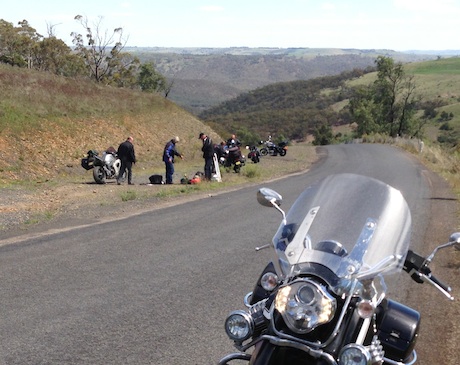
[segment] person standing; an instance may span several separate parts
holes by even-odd
[[[166,172],[166,184],[173,184],[174,165],[174,161],[175,155],[183,159],[183,155],[176,151],[176,145],[180,140],[178,136],[177,136],[168,141],[164,148],[163,159],[165,164]]]
[[[119,174],[117,178],[117,184],[120,185],[123,180],[123,177],[126,171],[127,173],[127,179],[129,185],[133,185],[132,178],[132,165],[136,163],[136,159],[135,152],[133,144],[133,137],[129,136],[126,140],[120,144],[117,151],[117,155],[121,162],[121,166]]]
[[[232,134],[230,138],[227,141],[227,146],[230,148],[236,147],[240,147],[241,145],[241,143],[237,138],[235,134]]]
[[[203,153],[203,157],[205,161],[204,172],[205,176],[204,177],[206,181],[211,181],[212,176],[213,166],[214,147],[211,138],[209,138],[206,134],[202,133],[199,134],[199,139],[201,139],[203,143],[202,151]]]

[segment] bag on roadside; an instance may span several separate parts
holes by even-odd
[[[164,184],[164,183],[162,175],[154,174],[155,175],[151,175],[149,178],[151,184]]]

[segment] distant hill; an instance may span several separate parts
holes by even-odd
[[[346,116],[346,111],[340,110],[335,110],[332,106],[349,98],[352,91],[346,87],[346,83],[353,79],[363,76],[365,72],[358,70],[354,70],[331,76],[325,76],[312,79],[277,83],[271,84],[240,95],[235,98],[222,103],[201,113],[199,117],[222,134],[232,131],[244,139],[260,140],[271,134],[278,139],[282,136],[287,139],[301,141],[306,139],[308,134],[313,133],[314,129],[323,124],[332,125],[345,124],[349,121]]]
[[[174,83],[172,90],[168,97],[179,105],[196,115],[227,100],[232,99],[242,93],[273,83],[310,79],[325,76],[335,75],[358,68],[363,69],[374,66],[374,61],[377,56],[382,55],[391,57],[397,61],[406,62],[414,62],[424,60],[434,59],[438,55],[417,53],[415,50],[410,53],[403,53],[390,50],[331,49],[311,48],[251,48],[243,47],[221,48],[152,48],[132,47],[125,50],[140,58],[141,62],[154,62],[157,70]]]
[[[293,140],[304,140],[317,127],[323,124],[333,126],[346,125],[351,122],[347,108],[347,104],[353,87],[359,85],[368,85],[376,79],[376,72],[367,73],[355,70],[332,76],[325,76],[308,80],[301,80],[271,84],[242,94],[205,111],[200,114],[200,118],[222,134],[232,131],[249,138],[257,137],[264,138],[269,134],[277,137],[281,136]],[[432,117],[427,125],[427,133],[433,141],[442,133],[446,140],[456,139],[460,132],[460,58],[452,57],[442,59],[406,64],[405,69],[408,75],[413,75],[416,86],[416,92],[421,98],[420,106],[430,104],[435,106],[436,116]],[[419,117],[423,116],[422,108]]]

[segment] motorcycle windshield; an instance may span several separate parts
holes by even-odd
[[[288,276],[300,270],[304,263],[316,263],[326,266],[340,278],[357,279],[371,278],[382,273],[392,273],[401,270],[410,242],[411,215],[407,203],[399,191],[380,181],[368,177],[351,174],[341,174],[330,176],[305,190],[298,198],[286,216],[286,220],[280,226],[273,240],[281,275]]]

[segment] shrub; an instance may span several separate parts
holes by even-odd
[[[260,171],[258,167],[259,166],[251,165],[247,165],[243,170],[243,174],[248,178],[255,178],[260,176]]]

